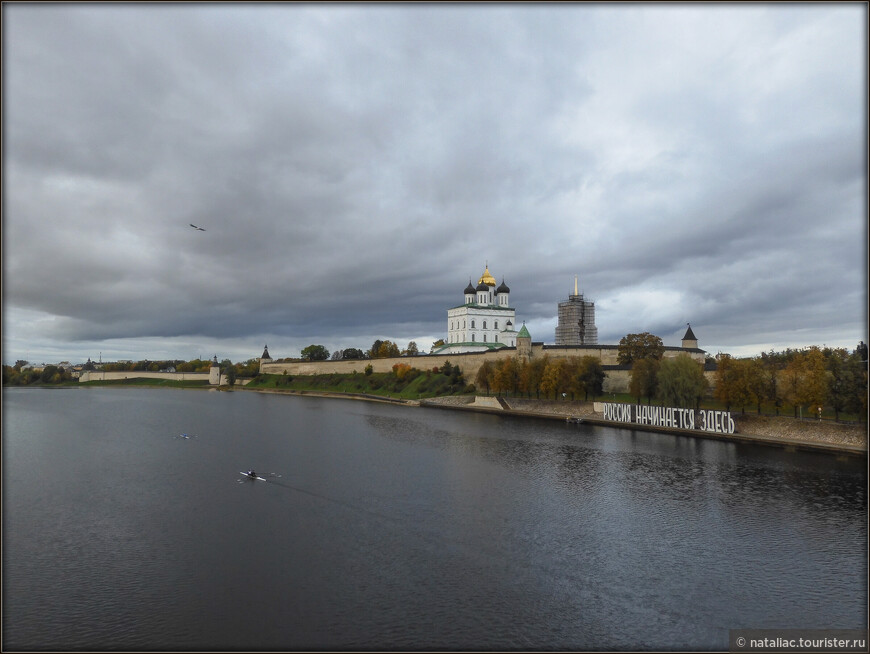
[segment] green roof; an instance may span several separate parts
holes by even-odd
[[[469,342],[446,343],[437,349],[432,351],[431,354],[433,355],[437,354],[443,350],[451,347],[462,346],[484,347],[489,351],[502,349],[511,347],[503,343],[497,342],[467,341]]]
[[[524,323],[521,329],[518,334],[518,338],[531,338],[530,334],[527,329]]]
[[[488,309],[500,311],[513,311],[516,309],[513,307],[504,307],[492,305],[479,304],[475,303],[470,303],[468,304],[463,304],[450,307],[450,309],[454,309],[466,307],[470,307],[482,309]]]

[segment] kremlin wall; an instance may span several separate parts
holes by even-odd
[[[556,329],[556,345],[546,345],[542,342],[533,342],[524,324],[518,333],[514,328],[516,311],[510,304],[510,290],[504,282],[496,288],[496,282],[487,265],[476,287],[470,282],[463,292],[464,302],[448,310],[447,342],[428,355],[375,359],[326,361],[273,361],[266,348],[260,361],[260,373],[267,374],[307,375],[362,372],[370,364],[374,372],[387,373],[392,371],[393,366],[400,363],[424,370],[440,367],[447,361],[459,367],[468,383],[473,383],[480,367],[487,361],[496,366],[505,359],[515,357],[527,360],[550,359],[565,359],[593,356],[600,360],[605,372],[604,392],[627,393],[630,380],[630,366],[618,365],[618,345],[597,345],[597,329],[594,323],[594,304],[578,292],[576,276],[574,282],[574,292],[567,301],[559,304],[559,323]],[[672,357],[685,354],[704,365],[706,352],[698,348],[698,341],[689,326],[680,347],[664,347],[664,357]],[[709,381],[713,381],[711,372],[706,372]]]
[[[551,359],[566,359],[587,356],[597,357],[602,363],[605,372],[604,393],[619,393],[628,392],[631,367],[619,365],[617,361],[617,345],[572,346],[546,345],[540,342],[531,343],[527,355],[522,354],[522,345],[519,338],[517,347],[480,352],[458,353],[443,355],[423,355],[415,357],[400,357],[375,359],[325,361],[296,361],[276,362],[271,359],[261,359],[260,372],[264,374],[286,374],[291,376],[340,373],[363,373],[366,366],[370,364],[374,372],[391,372],[394,365],[401,363],[423,370],[440,367],[446,362],[459,366],[467,383],[473,383],[480,367],[487,361],[496,365],[507,358],[527,356],[532,359],[547,357]],[[664,356],[671,357],[687,354],[703,365],[706,353],[695,345],[691,347],[665,347]],[[706,374],[712,383],[711,372]]]

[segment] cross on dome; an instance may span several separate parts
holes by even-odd
[[[478,284],[484,283],[488,286],[496,286],[496,281],[494,277],[493,277],[488,269],[488,263],[487,263],[483,274],[480,278]]]

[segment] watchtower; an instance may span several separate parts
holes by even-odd
[[[209,384],[217,386],[220,384],[220,368],[217,359],[216,355],[215,355],[209,370]]]
[[[522,327],[517,336],[516,342],[517,356],[521,358],[528,359],[531,357],[531,337],[526,327],[524,322]]]
[[[698,348],[698,341],[696,337],[693,332],[689,323],[687,323],[687,330],[685,334],[682,339],[681,346],[688,349],[694,348]]]

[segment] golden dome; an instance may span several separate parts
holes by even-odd
[[[478,284],[483,283],[489,286],[496,286],[496,281],[490,273],[488,269],[488,265],[487,265],[483,274],[479,280]]]

